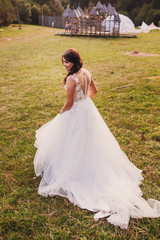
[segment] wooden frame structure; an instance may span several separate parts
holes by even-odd
[[[96,5],[96,6],[92,8],[89,14],[85,14],[81,8],[79,7],[76,9],[71,10],[69,7],[66,8],[62,16],[65,17],[66,21],[70,23],[71,27],[70,31],[65,31],[66,35],[82,35],[103,36],[119,36],[120,24],[120,18],[118,14],[112,5],[109,3],[107,7],[99,1]]]

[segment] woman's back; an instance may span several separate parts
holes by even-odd
[[[74,101],[77,101],[81,100],[86,99],[86,98],[88,95],[90,87],[91,81],[91,74],[85,69],[81,69],[81,70],[74,74],[73,75],[73,79],[74,79],[76,83],[75,92],[75,96]]]
[[[78,79],[78,81],[81,86],[81,88],[85,96],[86,91],[87,92],[88,92],[91,82],[91,75],[88,70],[87,70],[83,68],[83,70],[81,67],[80,71],[74,74],[74,77]]]

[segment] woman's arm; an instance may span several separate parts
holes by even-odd
[[[67,79],[66,84],[66,90],[67,96],[67,100],[62,109],[60,112],[61,113],[63,113],[68,110],[71,109],[72,105],[73,105],[74,101],[75,90],[76,84],[73,78],[74,77],[69,76]]]
[[[93,97],[97,92],[97,90],[93,79],[91,76],[91,81],[89,93],[89,97],[92,98],[93,98]]]

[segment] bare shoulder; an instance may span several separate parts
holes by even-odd
[[[66,84],[68,86],[75,86],[76,84],[74,79],[72,75],[71,75],[67,77]]]
[[[70,84],[75,83],[74,77],[71,75],[67,77],[66,83]]]
[[[88,69],[82,68],[83,73],[87,74],[90,78],[91,77],[91,73],[87,70]]]

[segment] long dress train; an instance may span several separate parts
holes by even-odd
[[[87,209],[95,213],[94,218],[96,220],[107,216],[108,222],[126,229],[128,226],[130,217],[134,218],[151,217],[160,217],[160,201],[150,199],[147,201],[142,198],[142,193],[139,187],[143,179],[141,173],[142,171],[129,161],[127,157],[112,134],[92,101],[88,96],[89,89],[85,78],[85,84],[86,88],[84,94],[77,76],[73,75],[76,82],[75,99],[73,106],[70,110],[58,115],[52,120],[44,125],[36,131],[36,136],[35,147],[38,147],[34,160],[35,172],[37,176],[42,176],[38,191],[39,194],[47,197],[57,195],[68,198],[69,201],[83,209]]]

